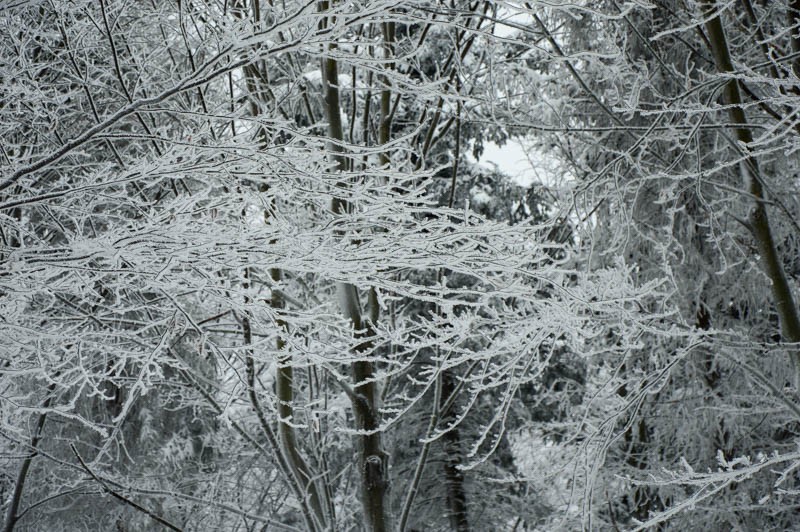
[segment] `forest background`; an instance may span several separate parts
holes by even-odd
[[[309,530],[510,530],[788,530],[800,520],[800,321],[799,312],[800,0],[620,0],[528,2],[440,0],[6,0],[0,4],[0,496],[3,530]],[[524,182],[480,161],[486,146],[523,145],[537,178]]]

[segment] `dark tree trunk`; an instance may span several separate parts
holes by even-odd
[[[454,427],[442,436],[445,457],[443,466],[445,478],[447,509],[451,529],[461,532],[469,531],[469,525],[464,473],[459,467],[462,463],[460,434],[457,427]],[[442,376],[442,407],[455,391],[455,379],[450,371],[443,371]],[[444,416],[445,425],[452,425],[456,419],[455,409],[451,408]]]

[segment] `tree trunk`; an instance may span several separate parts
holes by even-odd
[[[39,416],[33,437],[30,444],[31,454],[24,459],[17,476],[17,478],[6,515],[5,523],[3,528],[3,532],[11,532],[14,530],[18,517],[17,513],[20,505],[25,484],[29,470],[33,460],[37,454],[37,448],[41,438],[47,415],[44,411]],[[51,384],[48,388],[48,396],[43,405],[44,410],[49,408],[52,398],[52,394],[55,388],[55,384]]]
[[[443,466],[445,478],[446,497],[448,517],[451,529],[460,532],[469,532],[469,526],[466,491],[464,485],[464,473],[458,468],[461,464],[461,450],[460,435],[458,427],[454,426],[442,436],[445,457]],[[442,371],[442,404],[441,409],[455,391],[455,380],[451,371]],[[444,412],[445,426],[454,424],[457,417],[453,408],[448,412]]]
[[[364,526],[368,532],[384,532],[390,529],[388,514],[388,455],[383,448],[379,424],[377,387],[374,381],[374,368],[372,360],[362,359],[352,364],[355,397],[351,397],[357,429],[362,433],[358,437],[360,487]],[[348,161],[342,154],[344,136],[340,108],[338,65],[335,59],[329,57],[322,60],[325,111],[328,122],[328,134],[332,141],[329,145],[339,171],[348,171]],[[373,347],[374,330],[370,318],[364,321],[357,288],[350,283],[340,282],[337,287],[342,314],[351,321],[356,339],[361,340],[356,349],[357,354],[368,353]],[[349,212],[350,206],[346,200],[334,196],[331,202],[331,211],[336,214]],[[321,13],[329,9],[329,1],[320,1],[319,6]],[[374,306],[371,318],[377,318],[377,305]],[[329,51],[336,46],[330,43]],[[328,24],[323,18],[321,24]]]
[[[310,468],[300,452],[292,422],[294,401],[292,355],[280,355],[276,370],[275,381],[278,415],[278,440],[280,451],[285,457],[287,466],[297,482],[303,496],[307,498],[308,505],[317,523],[325,529],[332,520],[327,509],[332,507],[322,495],[326,492],[319,487]],[[269,80],[269,74],[265,67],[260,73],[257,65],[248,65],[244,70],[246,85],[251,95],[250,102],[251,113],[254,117],[259,115],[259,105],[267,105],[271,102],[264,96],[269,90],[268,86],[259,87],[259,79],[266,84]],[[285,321],[277,318],[278,329],[276,340],[276,351],[281,352],[285,346],[284,333],[288,334],[288,327]],[[272,290],[270,306],[279,313],[285,306],[284,299],[277,290]],[[252,3],[254,24],[258,24],[261,19],[258,1]],[[269,275],[275,283],[281,282],[282,274],[280,269],[272,268]],[[275,206],[273,201],[265,212],[265,220],[269,217]],[[268,141],[262,129],[262,144],[266,147]]]
[[[293,370],[291,356],[286,355],[279,358],[276,373],[276,391],[278,402],[279,421],[278,426],[281,446],[288,462],[299,482],[304,494],[308,496],[311,509],[319,523],[324,526],[331,521],[325,510],[331,505],[324,505],[320,493],[324,493],[317,484],[308,465],[300,453],[294,429],[292,425],[294,396],[293,383]],[[281,335],[287,331],[287,325],[282,319],[278,319],[277,324],[279,329],[276,341],[276,350],[281,353],[285,346],[285,341]],[[282,309],[284,305],[283,299],[277,290],[272,290],[271,305],[273,309]],[[278,282],[281,278],[281,273],[279,269],[271,269],[270,273],[273,281]]]
[[[740,165],[742,176],[754,201],[749,220],[752,233],[766,273],[770,280],[773,297],[779,316],[783,340],[791,342],[800,342],[800,318],[779,256],[774,241],[764,200],[764,194],[761,175],[757,160],[748,151],[746,160]],[[718,14],[711,16],[717,8],[715,0],[704,0],[704,15],[709,18],[706,24],[710,45],[718,72],[725,74],[735,73],[722,24]],[[740,91],[739,80],[731,78],[726,84],[723,91],[724,103],[729,106],[728,111],[729,118],[734,125],[734,132],[744,151],[748,149],[753,140],[751,132],[748,128]],[[795,386],[800,385],[800,353],[793,351],[790,356],[795,370]]]

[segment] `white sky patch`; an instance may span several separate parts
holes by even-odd
[[[490,141],[484,143],[484,151],[478,163],[491,168],[496,167],[502,172],[510,176],[515,182],[521,186],[528,187],[538,180],[526,150],[521,143],[515,140],[509,140],[502,147]]]
[[[498,22],[494,30],[494,35],[503,38],[513,37],[519,30],[512,26],[528,26],[533,22],[533,18],[527,13],[514,12],[510,13],[508,8],[500,8],[497,16]],[[511,25],[502,24],[508,21]]]
[[[526,188],[535,183],[539,183],[549,187],[558,187],[571,180],[571,176],[564,173],[556,158],[529,145],[525,139],[509,139],[502,147],[491,141],[484,142],[484,151],[479,161],[474,161],[471,152],[467,152],[469,160],[491,169],[497,169],[512,178],[515,183]]]

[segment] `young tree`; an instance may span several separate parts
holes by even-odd
[[[424,476],[447,478],[448,521],[458,530],[483,526],[468,510],[468,470],[478,468],[503,441],[505,421],[518,389],[545,374],[555,341],[577,351],[587,338],[581,329],[598,315],[612,321],[628,313],[635,295],[622,279],[614,292],[574,284],[569,242],[551,238],[564,219],[492,220],[458,199],[466,173],[462,155],[477,132],[492,78],[493,4],[484,2],[442,11],[435,3],[218,3],[134,4],[106,1],[11,5],[3,13],[3,174],[0,182],[3,324],[3,432],[11,475],[3,480],[6,529],[47,527],[229,529],[263,526],[324,530],[361,526],[374,530],[408,526]],[[412,431],[424,450],[410,468],[394,468],[388,444],[413,413],[419,421]],[[441,445],[444,473],[426,466],[431,445]],[[353,519],[355,489],[361,506]]]
[[[2,159],[0,182],[0,433],[3,437],[2,510],[5,530],[49,528],[215,530],[453,529],[696,528],[717,519],[739,528],[790,527],[796,428],[796,333],[796,156],[797,12],[793,3],[577,3],[260,1],[101,2],[12,3],[3,8],[0,48]],[[561,174],[527,189],[473,163],[485,143],[525,137],[533,157],[559,161]]]

